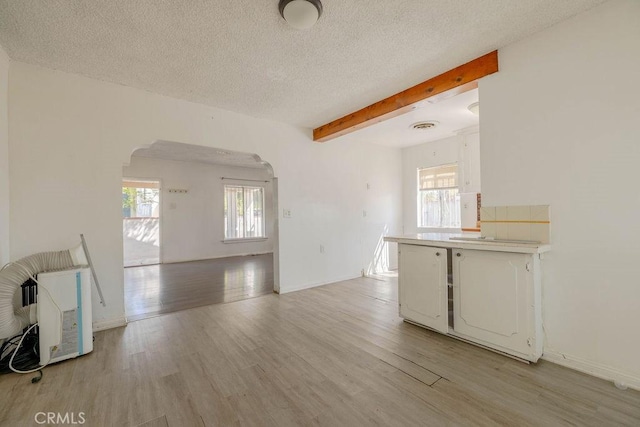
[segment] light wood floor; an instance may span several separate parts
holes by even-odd
[[[132,267],[125,268],[124,278],[125,286],[125,313],[129,321],[138,320],[172,312],[207,305],[234,301],[272,293],[274,288],[273,261],[272,253],[253,256],[239,256],[207,260]]]
[[[34,425],[33,416],[37,411],[84,412],[89,426],[116,426],[313,425],[346,426],[382,425],[413,426],[448,425],[579,426],[640,425],[640,392],[618,390],[610,383],[546,362],[531,366],[403,322],[397,316],[395,279],[362,278],[279,296],[273,294],[231,303],[197,308],[134,322],[127,327],[97,333],[93,353],[45,368],[43,381],[31,385],[31,375],[6,375],[0,378],[0,424],[9,426]]]

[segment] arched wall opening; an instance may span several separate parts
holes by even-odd
[[[194,306],[233,301],[279,291],[277,178],[273,176],[273,167],[255,154],[161,140],[133,151],[129,163],[123,166],[123,238],[125,297],[125,314],[130,321]],[[158,246],[160,255],[156,265],[127,267],[133,265],[127,258],[132,252],[126,245],[134,243],[136,250]],[[157,209],[147,209],[145,195],[149,193],[147,183],[158,183]],[[138,191],[125,191],[125,185],[134,186],[136,182],[144,183]],[[151,217],[141,217],[139,213],[148,211],[158,213]],[[155,288],[150,284],[158,282]],[[193,305],[186,300],[193,300]]]

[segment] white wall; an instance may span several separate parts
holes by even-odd
[[[123,176],[127,178],[158,179],[162,181],[161,206],[161,225],[160,242],[162,262],[174,262],[273,252],[274,215],[271,176],[266,167],[261,169],[211,165],[200,163],[164,160],[135,156],[131,157],[131,163],[123,168]],[[224,184],[233,184],[259,186],[265,189],[265,221],[267,240],[259,242],[223,243],[224,235],[223,188]],[[263,182],[254,182],[221,180],[222,177],[255,180]],[[187,194],[167,192],[172,189],[188,189]]]
[[[403,220],[404,234],[413,234],[437,230],[417,227],[417,169],[439,166],[445,164],[457,163],[459,174],[461,201],[462,228],[474,228],[476,224],[477,213],[476,192],[480,191],[479,177],[476,172],[480,161],[478,148],[479,142],[477,128],[472,132],[461,132],[459,135],[402,149],[403,203]],[[440,231],[456,231],[460,233],[460,229],[436,229]],[[465,142],[469,142],[469,149],[465,148]]]
[[[10,63],[9,58],[3,48],[0,45],[0,266],[5,265],[10,260],[9,229],[9,156],[8,112],[8,90],[9,68]]]
[[[366,156],[366,161],[362,162],[358,173],[360,186],[359,190],[363,208],[361,221],[362,253],[361,258],[365,260],[364,268],[366,274],[398,269],[397,243],[384,243],[381,238],[386,235],[397,235],[401,233],[402,213],[402,172],[401,153],[399,149],[387,151],[390,157],[380,156]],[[376,152],[372,145],[372,152]]]
[[[607,3],[499,51],[500,72],[480,81],[480,96],[482,101],[481,138],[483,205],[524,205],[549,204],[551,208],[551,251],[544,261],[544,319],[546,335],[545,357],[604,377],[621,379],[640,388],[640,308],[640,242],[638,172],[640,161],[640,85],[640,1],[621,0]]]
[[[310,131],[108,83],[12,61],[9,85],[10,105],[11,255],[14,259],[37,252],[72,247],[78,242],[78,234],[85,233],[108,305],[105,309],[94,301],[94,318],[100,327],[121,323],[124,314],[123,295],[121,200],[122,166],[129,162],[132,152],[157,140],[166,140],[254,153],[271,164],[278,181],[279,213],[284,208],[292,210],[292,218],[279,220],[279,246],[280,288],[284,292],[356,276],[370,264],[380,235],[387,230],[389,234],[398,234],[401,208],[400,150],[365,144],[336,142],[313,144]],[[373,206],[376,214],[363,217],[363,210]],[[366,189],[366,182],[372,183],[371,190]]]

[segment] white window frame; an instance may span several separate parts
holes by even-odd
[[[460,175],[459,170],[459,165],[456,163],[451,163],[429,167],[423,167],[417,168],[416,175],[416,214],[417,212],[416,225],[419,230],[434,230],[439,232],[454,231],[460,231],[461,227],[461,216],[460,196],[459,179]],[[422,225],[422,192],[427,191],[446,191],[455,189],[458,201],[457,210],[457,224],[436,226],[432,225]],[[440,182],[434,182],[432,186],[422,189],[420,179],[421,171],[431,170],[435,173],[447,169],[455,168],[455,175],[452,182],[449,180],[443,180]]]
[[[259,242],[260,241],[264,241],[268,239],[266,227],[266,188],[262,185],[250,185],[229,183],[227,184],[223,184],[223,203],[222,207],[223,215],[223,243]],[[243,204],[246,197],[246,189],[260,189],[262,196],[262,211],[261,222],[262,236],[240,237],[227,237],[227,215],[225,209],[225,204],[227,197],[227,188],[243,188]],[[243,232],[246,236],[247,225],[246,224],[247,219],[243,212],[242,218],[244,223],[243,226]]]

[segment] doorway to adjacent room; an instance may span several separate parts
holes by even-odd
[[[125,312],[128,320],[137,320],[205,305],[231,302],[277,292],[278,239],[277,180],[270,165],[255,154],[167,141],[157,141],[147,147],[141,147],[133,152],[129,162],[123,168],[123,217]]]
[[[160,250],[160,181],[154,180],[147,181],[127,179],[123,179],[122,192],[123,240],[124,267],[160,264],[161,261]]]

